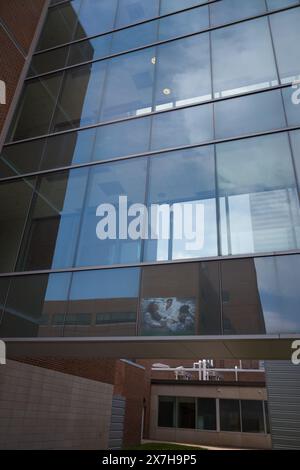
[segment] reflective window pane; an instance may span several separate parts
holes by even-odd
[[[139,284],[139,269],[131,268],[133,269],[127,269],[78,272],[73,274],[70,296],[70,300],[68,306],[68,313],[65,319],[64,336],[130,336],[136,334],[137,301]],[[81,317],[84,311],[85,316]]]
[[[39,135],[43,135],[48,133],[58,94],[62,76],[60,73],[41,80],[35,79],[28,82],[25,85],[21,99],[11,127],[10,134],[11,140],[19,140]]]
[[[282,89],[282,93],[284,101],[285,111],[286,109],[287,122],[288,126],[298,126],[300,123],[300,85],[295,85],[293,86],[289,86]]]
[[[281,94],[280,89],[275,91],[255,94],[243,97],[226,100],[215,103],[215,137],[220,139],[228,137],[237,136],[268,130],[284,128],[286,124]]]
[[[201,147],[201,148],[169,153],[162,156],[150,159],[149,191],[148,200],[149,213],[151,213],[151,207],[155,204],[160,205],[162,212],[158,212],[156,217],[150,217],[151,226],[156,225],[158,238],[146,241],[145,260],[160,260],[193,258],[217,255],[217,237],[215,191],[214,152],[213,147]],[[169,235],[168,240],[164,235],[166,229]]]
[[[60,326],[53,325],[52,318],[54,314],[59,314],[64,316],[66,311],[68,292],[71,274],[67,273],[62,274],[40,275],[23,276],[12,278],[2,320],[0,324],[0,337],[37,337],[62,336],[62,330]]]
[[[52,127],[52,132],[62,131],[74,127],[78,127],[93,124],[99,121],[99,111],[102,93],[101,92],[103,86],[106,68],[106,62],[97,62],[90,65],[79,67],[66,71],[64,79],[61,93],[53,120]]]
[[[209,27],[209,16],[208,7],[204,6],[197,9],[190,10],[163,18],[159,20],[159,40],[167,40],[178,36],[182,36],[186,34],[190,34],[194,32],[198,32],[205,29]]]
[[[70,172],[56,173],[40,177],[39,182],[35,191],[34,199],[23,240],[22,247],[18,263],[18,270],[28,270],[69,267],[73,265],[74,259],[74,252],[80,224],[80,216],[84,198],[87,175],[87,170],[86,168]]]
[[[172,112],[159,114],[153,117],[152,138],[151,148],[154,150],[166,148],[172,148],[199,143],[205,142],[213,139],[213,126],[212,105],[203,105],[198,107],[193,107]]]
[[[207,3],[207,0],[185,0],[184,3],[180,0],[161,0],[161,6],[160,13],[161,15],[171,13],[180,10],[198,5],[200,5],[204,3]]]
[[[300,18],[300,8],[299,8],[269,16],[273,37],[279,71],[281,83],[288,83],[300,78],[300,53],[299,48],[294,45],[299,44],[300,38],[300,32],[299,28]]]
[[[208,430],[212,431],[216,430],[217,423],[216,420],[216,399],[212,398],[197,398],[197,419],[196,428],[202,430]]]
[[[32,197],[33,191],[35,184],[35,180],[30,178],[18,180],[13,182],[0,184],[0,264],[0,272],[8,272],[13,271],[21,240],[24,226]]]
[[[158,409],[158,427],[175,427],[176,423],[175,421],[176,417],[175,415],[176,409],[176,397],[159,396]]]
[[[135,115],[141,115],[152,111],[152,93],[153,79],[155,67],[155,50],[152,48],[132,53],[112,59],[109,62],[102,107],[101,120],[106,120]]]
[[[187,264],[185,265],[155,266],[143,268],[142,280],[141,303],[140,309],[141,315],[140,321],[141,335],[154,336],[205,334],[218,334],[220,326],[219,283],[217,263]]]
[[[91,168],[88,186],[88,191],[81,228],[81,232],[77,254],[76,266],[93,265],[101,265],[139,262],[141,254],[141,238],[133,239],[127,236],[127,224],[124,236],[119,236],[120,230],[124,230],[119,224],[120,210],[123,216],[124,207],[119,204],[119,196],[127,196],[128,208],[133,204],[144,203],[145,199],[146,165],[146,160],[139,159]],[[100,239],[97,230],[100,225],[107,234],[106,239]],[[96,212],[101,204],[104,211],[97,216]],[[136,217],[128,215],[129,225]]]
[[[264,433],[264,425],[263,406],[263,402],[256,400],[241,400],[242,424],[242,432],[259,433]]]
[[[222,255],[287,250],[299,248],[299,228],[300,224],[299,203],[287,134],[283,133],[221,144],[216,146],[218,181],[220,200],[220,214],[222,250]]]
[[[119,28],[128,25],[136,23],[158,16],[159,12],[159,0],[143,1],[145,0],[119,0],[119,5],[117,15],[115,28]]]
[[[261,304],[264,314],[267,334],[275,334],[282,333],[291,334],[300,331],[299,300],[300,257],[298,254],[291,256],[283,256],[267,258],[259,258],[255,259],[255,265],[259,292]]]
[[[169,43],[161,46],[157,49],[156,64],[157,75],[156,78],[156,89],[155,98],[156,110],[172,108],[189,104],[193,104],[211,99],[211,79],[210,68],[209,39],[208,35],[198,35]]]
[[[112,159],[112,158],[138,154],[149,150],[150,144],[150,130],[151,122],[150,118],[143,118],[134,120],[121,122],[109,125],[102,126],[97,129],[97,134],[93,157],[93,160]]]
[[[215,26],[232,22],[245,18],[265,13],[266,11],[265,2],[260,0],[243,1],[237,0],[224,0],[217,2],[210,5],[211,19],[211,26]]]
[[[153,21],[141,25],[118,31],[113,33],[112,46],[111,52],[112,54],[140,47],[151,44],[157,41],[158,25],[158,21]]]
[[[82,0],[78,15],[78,23],[75,36],[78,39],[84,37],[91,36],[112,30],[114,26],[116,11],[118,0]]]
[[[299,186],[300,184],[300,130],[296,130],[298,131],[291,132],[290,135],[293,153],[296,171],[298,183]]]
[[[268,10],[274,10],[276,9],[288,7],[294,5],[299,4],[299,0],[266,0],[267,2]]]
[[[212,43],[212,51],[214,90],[215,99],[221,96],[231,95],[272,86],[278,83],[274,57],[272,48],[272,44],[266,17],[255,20],[216,30],[211,33]]]
[[[239,400],[219,399],[220,409],[220,427],[221,431],[241,432],[240,413],[240,407]]]

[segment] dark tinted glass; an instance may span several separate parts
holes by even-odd
[[[18,277],[12,279],[5,307],[3,318],[0,324],[0,337],[30,337],[61,336],[62,332],[61,327],[54,325],[51,319],[55,313],[64,316],[66,311],[68,291],[71,275],[63,273],[61,274],[24,276]]]
[[[3,147],[0,158],[0,178],[3,178],[36,171],[39,170],[41,162],[46,141],[45,139],[41,139]]]
[[[240,413],[240,407],[239,400],[220,399],[219,403],[220,405],[220,427],[221,431],[241,432]]]
[[[89,129],[76,132],[72,132],[55,136],[49,137],[47,141],[42,163],[41,168],[44,170],[84,163],[91,161],[94,148],[94,144],[96,132],[96,129]]]
[[[81,0],[74,0],[72,1],[49,9],[48,13],[38,46],[39,51],[45,49],[69,42],[73,39],[74,33],[77,22],[79,7],[80,9]]]
[[[250,433],[263,433],[265,432],[264,428],[263,403],[262,401],[252,400],[241,400],[242,424],[242,431]]]
[[[216,400],[213,398],[197,398],[197,421],[196,425],[197,429],[204,430],[216,430]]]
[[[171,335],[216,334],[220,331],[220,323],[219,290],[217,264],[213,263],[209,265],[205,263],[195,264],[186,265],[160,266],[147,267],[143,269],[140,313],[141,311],[140,326],[142,335],[158,336]]]
[[[187,397],[185,398],[178,398],[177,401],[177,421],[178,419],[177,426],[180,428],[194,429],[195,427],[195,398],[191,398]]]
[[[18,263],[18,270],[26,270],[55,268],[72,266],[74,262],[74,254],[80,223],[80,216],[83,204],[87,174],[87,169],[81,169],[68,172],[47,175],[40,178],[35,193],[23,240],[22,247]]]
[[[176,398],[174,397],[161,396],[157,398],[159,399],[158,407],[158,426],[161,427],[175,427],[176,423],[175,422],[175,416]]]
[[[61,82],[62,75],[59,73],[40,80],[36,79],[27,82],[24,88],[22,97],[19,104],[17,113],[16,113],[11,127],[10,134],[11,140],[19,140],[39,135],[44,135],[48,133],[55,108]]]
[[[68,314],[65,320],[64,336],[129,336],[136,334],[137,301],[139,284],[139,269],[131,269],[107,270],[75,273],[73,276],[68,307]]]
[[[24,226],[32,197],[35,184],[35,179],[24,179],[13,182],[0,184],[0,264],[0,272],[6,272],[13,271],[15,263],[22,237]]]
[[[263,312],[258,289],[256,274],[256,266],[254,260],[247,259],[241,260],[232,260],[221,263],[222,287],[223,313],[223,334],[227,335],[240,334],[265,334],[266,330]]]

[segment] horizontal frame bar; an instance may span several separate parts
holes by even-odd
[[[300,249],[292,250],[273,252],[265,252],[236,255],[220,256],[196,258],[160,261],[154,261],[135,263],[129,263],[109,265],[102,265],[88,266],[53,269],[30,271],[23,271],[4,273],[0,273],[0,278],[10,278],[26,276],[57,274],[66,273],[87,272],[105,270],[137,268],[141,268],[153,266],[178,265],[195,263],[225,261],[247,259],[253,259],[265,257],[272,257],[287,256],[300,255]]]

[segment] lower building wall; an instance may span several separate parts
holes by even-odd
[[[113,391],[112,385],[26,364],[19,363],[14,361],[8,361],[6,366],[0,366],[0,449],[106,449],[108,445]]]
[[[149,438],[155,440],[166,441],[223,447],[258,449],[271,449],[272,446],[270,434],[260,433],[231,432],[217,431],[205,431],[194,429],[166,428],[158,427],[158,396],[200,397],[226,399],[257,400],[267,400],[266,388],[258,387],[221,386],[217,384],[208,386],[202,385],[196,386],[192,386],[187,383],[178,385],[160,385],[156,384],[151,386],[151,412]]]
[[[150,435],[150,439],[163,441],[167,441],[181,443],[188,443],[192,444],[213,446],[220,447],[244,448],[257,449],[271,449],[271,439],[270,435],[227,432],[216,432],[210,431],[208,432],[196,430],[191,430],[168,428],[161,428],[155,427],[151,429]]]

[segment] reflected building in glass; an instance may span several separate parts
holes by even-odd
[[[276,357],[276,347],[270,352],[268,338],[284,335],[291,339],[300,336],[299,286],[300,272],[300,217],[299,194],[300,168],[300,60],[299,43],[300,3],[292,0],[237,1],[233,0],[190,0],[185,2],[170,0],[71,0],[62,2],[52,1],[0,157],[0,336],[4,338],[92,338],[121,343],[120,338],[136,341],[135,357],[144,354],[146,346],[170,338],[169,348],[198,341],[233,340],[247,336],[255,341],[266,340],[264,354]],[[120,237],[100,240],[96,235],[98,205],[110,203],[120,221],[119,196],[127,196],[128,205],[160,206],[201,205],[203,212],[203,243],[196,249],[188,249],[187,237],[177,238],[173,211],[165,215],[170,229],[170,237],[153,239]]]

